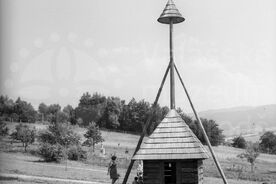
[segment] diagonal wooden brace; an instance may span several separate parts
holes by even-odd
[[[226,179],[225,175],[218,161],[214,151],[213,150],[210,142],[205,130],[199,117],[194,107],[188,92],[181,77],[175,64],[174,63],[174,67],[176,71],[180,81],[182,85],[188,99],[192,109],[198,122],[202,132],[204,136],[204,138],[212,155],[212,156],[217,167],[224,182],[224,184],[228,184],[227,180]]]
[[[169,64],[166,70],[165,74],[163,78],[159,89],[153,105],[152,106],[153,111],[150,114],[147,120],[145,125],[144,125],[142,133],[138,142],[135,150],[133,156],[135,155],[138,150],[139,150],[142,143],[143,139],[146,134],[147,128],[151,125],[152,121],[151,120],[156,109],[156,106],[157,104],[161,93],[166,79],[169,71],[170,69],[170,64]],[[126,184],[127,181],[132,168],[134,163],[134,159],[133,161],[132,159],[129,165],[123,181],[122,184]]]

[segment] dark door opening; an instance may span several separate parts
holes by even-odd
[[[174,162],[164,162],[164,182],[165,180],[164,184],[176,184],[176,163]]]

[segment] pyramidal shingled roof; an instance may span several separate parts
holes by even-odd
[[[172,0],[168,0],[168,1],[162,13],[158,19],[158,22],[165,24],[170,24],[171,19],[173,22],[173,24],[175,24],[183,22],[186,19],[184,19]]]
[[[137,152],[132,159],[135,160],[155,160],[178,159],[204,159],[209,158],[207,150],[204,147],[181,117],[176,111],[177,110],[172,109],[166,116],[149,137],[141,146]]]

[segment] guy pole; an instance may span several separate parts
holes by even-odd
[[[200,119],[196,111],[192,102],[189,94],[181,77],[175,64],[174,67],[176,71],[180,81],[182,85],[188,99],[192,109],[198,122],[203,134],[204,138],[211,153],[215,163],[218,169],[225,184],[229,184],[228,183],[226,179],[225,175],[218,161],[214,151],[213,150],[211,144],[207,135]]]

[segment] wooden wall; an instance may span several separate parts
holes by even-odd
[[[144,160],[143,163],[143,172],[144,184],[161,184],[163,183],[162,179],[163,167],[163,162],[161,161],[150,161]]]
[[[179,170],[181,171],[181,175],[179,176],[181,179],[181,180],[180,184],[197,184],[198,182],[198,165],[197,160],[183,160],[181,162]]]
[[[167,162],[175,162],[176,164],[176,184],[203,184],[203,164],[202,160],[158,160],[154,161],[150,160],[144,160],[143,164],[144,174],[144,184],[165,184],[164,177],[164,163]]]

